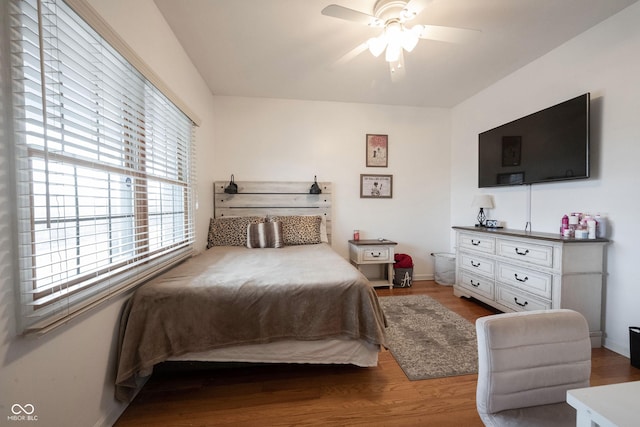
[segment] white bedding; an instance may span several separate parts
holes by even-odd
[[[249,345],[221,348],[195,353],[190,353],[168,359],[170,361],[238,362],[261,363],[290,363],[313,364],[351,364],[362,367],[373,367],[377,365],[380,346],[369,343],[365,341],[345,339],[329,339],[303,342],[294,340],[280,341],[263,344]]]

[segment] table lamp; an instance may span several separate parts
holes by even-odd
[[[476,195],[473,200],[472,207],[479,208],[479,212],[477,218],[478,222],[477,227],[485,227],[486,216],[483,209],[490,209],[494,207],[493,199],[491,195]]]

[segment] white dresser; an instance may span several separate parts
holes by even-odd
[[[492,229],[456,226],[457,245],[455,296],[472,297],[504,312],[558,308],[566,308],[578,311],[587,319],[593,347],[600,347],[602,339],[602,301],[606,239],[578,239],[562,238],[559,234],[527,232],[505,229]]]

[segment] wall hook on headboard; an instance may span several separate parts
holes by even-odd
[[[317,182],[317,176],[314,175],[314,182],[311,187],[309,193],[312,194],[321,194],[322,192],[321,188],[320,187]]]
[[[230,194],[234,194],[238,193],[238,187],[236,183],[234,181],[234,176],[232,173],[231,178],[231,179],[228,185],[224,190],[225,193]]]

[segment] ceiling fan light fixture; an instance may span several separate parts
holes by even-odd
[[[404,28],[402,32],[402,46],[407,52],[411,52],[417,44],[419,40],[419,35],[421,31],[416,33],[414,30],[415,26],[411,29]]]
[[[384,33],[387,44],[385,59],[388,62],[393,62],[397,61],[401,52],[402,47],[403,43],[403,27],[401,23],[397,20],[390,21],[392,22],[387,22]]]
[[[401,23],[397,20],[392,20],[386,24],[385,28],[385,32],[386,38],[390,41],[388,42],[394,41],[398,41],[402,38],[403,27]]]
[[[382,35],[377,37],[371,38],[367,41],[367,46],[369,50],[374,57],[378,57],[386,49],[387,42],[385,37],[383,33]]]
[[[387,46],[386,52],[385,55],[385,60],[388,62],[394,62],[398,61],[399,58],[402,51],[402,46],[396,41],[392,41],[390,40]]]

